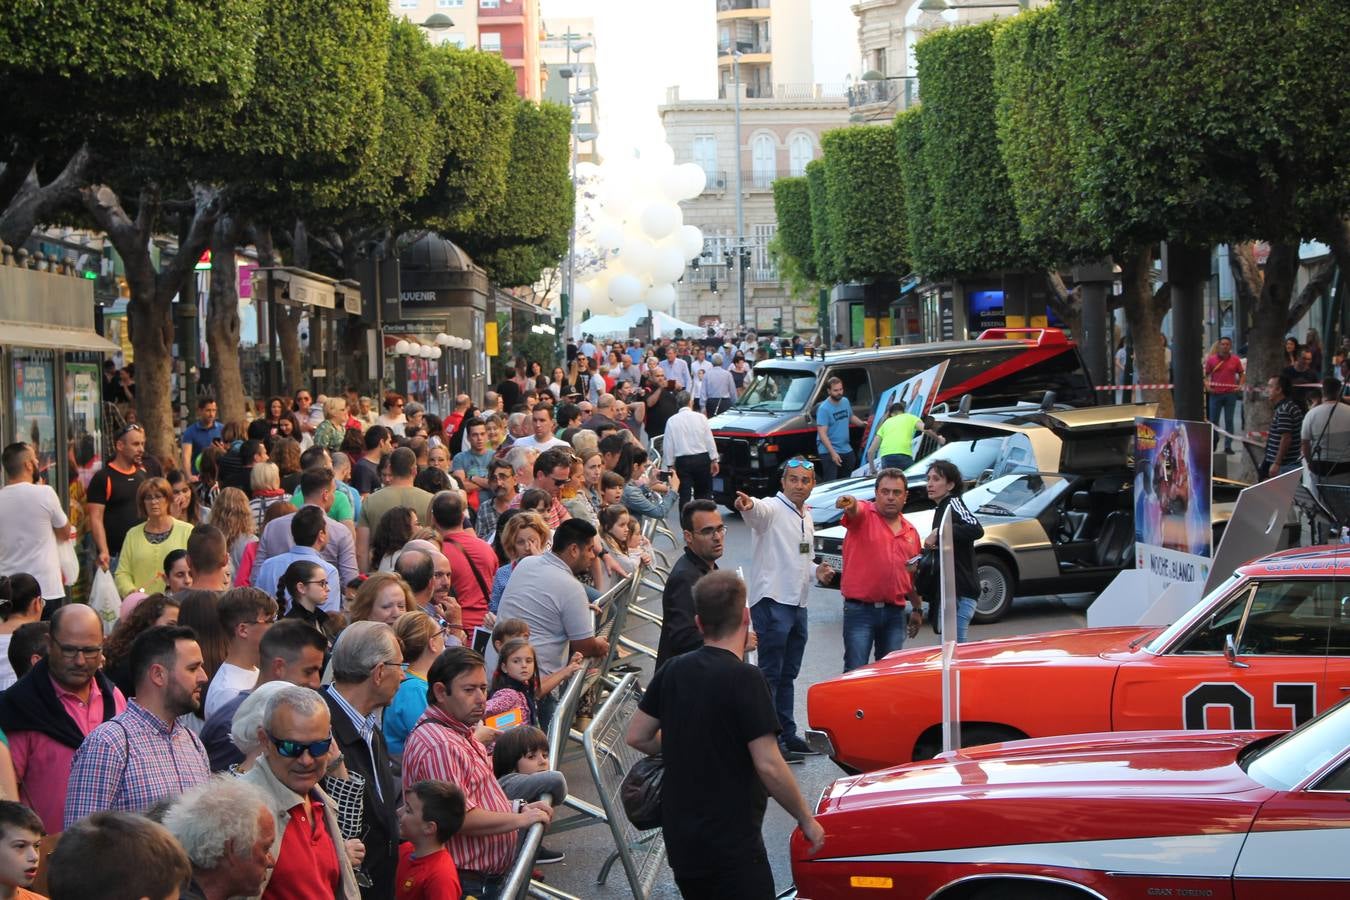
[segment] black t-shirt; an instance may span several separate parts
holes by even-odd
[[[363,457],[355,462],[350,480],[351,485],[360,495],[367,495],[379,489],[382,485],[378,465]]]
[[[646,430],[650,437],[663,435],[665,426],[669,419],[678,412],[678,407],[675,401],[674,392],[668,389],[663,389],[661,394],[653,404],[649,405],[645,419]]]
[[[768,794],[755,770],[748,743],[765,735],[776,735],[780,729],[765,679],[758,668],[742,661],[729,651],[705,646],[667,661],[655,674],[639,708],[660,721],[665,772],[662,791],[663,830],[670,863],[677,877],[709,876],[737,868],[766,854],[761,834]]]
[[[496,386],[496,391],[502,400],[503,408],[507,414],[514,412],[517,406],[522,403],[522,392],[518,384],[509,378]]]
[[[125,473],[109,465],[97,471],[91,480],[87,494],[87,501],[104,505],[104,526],[110,555],[116,555],[120,552],[127,532],[141,521],[136,506],[136,494],[141,483],[147,476],[143,470],[137,469],[131,473]]]

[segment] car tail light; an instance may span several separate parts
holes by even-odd
[[[861,876],[855,875],[850,877],[850,887],[855,888],[889,889],[893,889],[893,878],[886,876]]]
[[[771,444],[766,444],[764,448],[765,452],[774,453],[778,452],[780,448],[777,444],[769,443]]]

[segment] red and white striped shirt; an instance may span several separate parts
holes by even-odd
[[[486,748],[473,738],[473,728],[451,717],[433,705],[428,707],[406,739],[403,760],[403,780],[405,792],[418,782],[430,779],[447,781],[458,786],[464,795],[466,812],[478,808],[492,812],[511,813],[514,804],[508,799],[495,778]],[[514,860],[517,849],[517,831],[511,830],[505,833],[483,836],[467,836],[461,830],[447,844],[459,870],[496,875],[506,873]]]

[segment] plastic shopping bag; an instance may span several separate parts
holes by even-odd
[[[66,540],[57,543],[57,548],[63,582],[67,586],[74,585],[79,578],[80,566],[74,541]]]
[[[121,599],[112,574],[109,570],[95,566],[89,597],[89,604],[99,616],[102,621],[105,636],[111,633],[119,618],[121,603]]]

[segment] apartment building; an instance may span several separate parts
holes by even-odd
[[[424,27],[432,43],[449,43],[462,48],[475,47],[483,51],[498,54],[511,66],[516,75],[518,95],[535,102],[542,98],[544,74],[540,64],[540,42],[541,20],[538,0],[389,0],[392,12]],[[452,24],[446,26],[441,17],[448,17]]]

